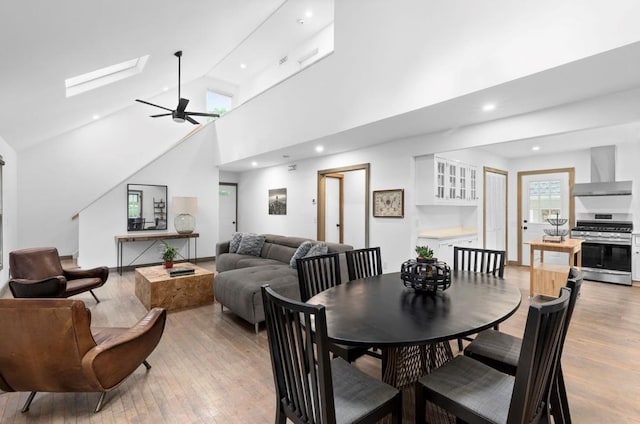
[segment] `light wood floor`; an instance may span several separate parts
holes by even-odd
[[[266,332],[263,326],[256,336],[253,326],[236,317],[227,309],[222,314],[217,304],[170,313],[164,335],[158,347],[148,359],[153,368],[147,372],[142,366],[117,389],[107,395],[102,411],[97,414],[91,413],[99,397],[97,393],[65,394],[38,393],[26,415],[19,412],[29,393],[0,393],[0,423],[28,423],[35,422],[58,423],[273,423],[275,400]],[[563,363],[574,423],[640,423],[640,289],[585,281],[566,342]],[[131,326],[147,312],[134,294],[133,271],[119,276],[113,271],[106,286],[96,291],[102,303],[96,304],[89,294],[74,297],[86,302],[92,313],[93,324],[99,326]],[[528,287],[528,269],[508,266],[505,277],[519,286],[523,295],[522,305],[517,313],[501,325],[501,331],[522,335],[526,314]],[[375,376],[380,376],[379,362],[366,356],[356,361],[357,366]],[[199,264],[214,271],[215,262]]]

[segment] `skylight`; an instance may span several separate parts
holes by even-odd
[[[132,76],[142,72],[150,55],[144,56],[126,61],[67,79],[65,80],[66,92],[66,97],[70,97]]]

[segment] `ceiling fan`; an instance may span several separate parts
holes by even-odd
[[[142,103],[163,109],[169,111],[169,113],[164,113],[149,116],[153,118],[168,116],[172,116],[172,118],[175,122],[182,123],[186,120],[195,125],[200,124],[194,119],[190,116],[220,117],[219,114],[195,112],[190,112],[185,110],[189,100],[181,97],[180,94],[181,61],[182,51],[178,51],[173,54],[178,58],[178,105],[174,110],[139,99],[135,101]]]

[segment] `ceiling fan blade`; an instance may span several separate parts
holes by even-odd
[[[173,112],[173,110],[165,107],[148,102],[143,100],[137,99],[135,101],[149,105],[163,109],[168,111]]]
[[[155,118],[157,117],[170,116],[173,114],[171,113],[164,113],[162,114],[150,115],[150,117]]]
[[[190,112],[186,112],[185,110],[185,114],[188,115],[197,116],[216,117],[216,118],[221,116],[219,114],[209,113]]]
[[[185,112],[184,111],[186,107],[189,102],[189,100],[184,98],[181,98],[180,97],[178,106],[176,110],[179,113]]]
[[[185,119],[191,123],[195,125],[197,125],[200,123],[198,122],[189,116],[187,115],[185,115]]]

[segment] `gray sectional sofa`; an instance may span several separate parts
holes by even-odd
[[[310,239],[304,238],[265,234],[265,241],[259,256],[247,255],[229,252],[230,241],[219,242],[216,246],[216,260],[215,297],[222,307],[226,307],[236,314],[254,325],[257,333],[259,323],[265,320],[260,288],[263,284],[269,284],[276,291],[284,296],[299,300],[300,296],[297,274],[297,270],[291,267],[289,263],[300,244]],[[331,243],[327,243],[329,253],[336,252],[340,253],[353,249],[351,245]],[[340,258],[343,281],[347,281],[346,262],[343,253]],[[321,243],[316,241],[312,243]]]

